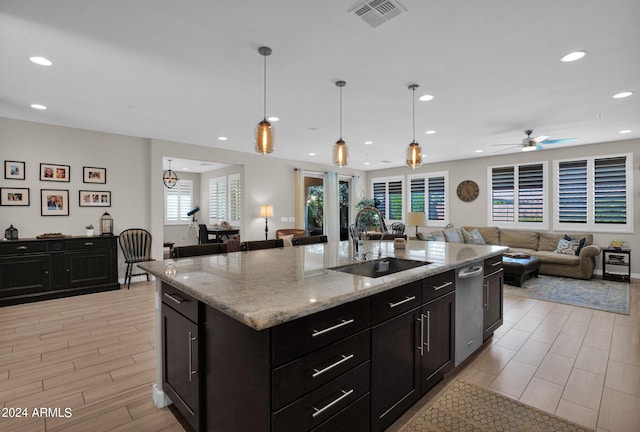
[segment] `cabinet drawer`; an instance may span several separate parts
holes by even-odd
[[[451,291],[455,290],[455,271],[453,270],[422,280],[422,302],[426,303]]]
[[[11,255],[29,253],[48,252],[48,246],[47,242],[22,242],[6,241],[0,243],[0,255]]]
[[[109,239],[105,238],[93,237],[88,238],[72,239],[67,241],[67,250],[84,250],[88,249],[109,248]]]
[[[162,302],[189,319],[195,323],[199,323],[199,301],[180,290],[177,289],[165,283],[162,283]]]
[[[491,257],[484,260],[484,275],[487,276],[498,271],[503,268],[502,261],[502,255],[496,255],[498,256]]]
[[[370,344],[370,331],[366,330],[353,336],[323,348],[278,368],[273,371],[272,387],[273,395],[273,407],[277,410],[301,396],[335,378],[364,361],[369,360]]]
[[[356,401],[356,402],[344,409],[326,422],[311,431],[312,432],[370,432],[370,418],[369,414],[370,406],[370,393],[367,394]]]
[[[339,306],[280,325],[272,329],[272,358],[274,366],[278,366],[312,351],[349,336],[370,326],[370,300],[366,298]]]
[[[399,315],[420,305],[422,301],[421,298],[421,281],[418,281],[396,288],[387,291],[373,296],[371,300],[371,324],[374,325],[384,321],[392,317]]]
[[[272,421],[272,432],[296,432],[309,430],[320,425],[369,392],[369,362],[365,362],[359,366],[301,398],[283,409],[273,414]]]

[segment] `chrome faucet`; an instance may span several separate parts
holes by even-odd
[[[381,249],[382,241],[387,233],[387,228],[381,213],[376,207],[364,207],[355,215],[355,223],[350,226],[350,232],[353,242],[354,260],[366,260],[367,253],[372,253],[371,251],[367,252],[361,251],[364,239],[368,239],[365,226],[360,223],[360,219],[364,212],[371,211],[377,214],[380,223],[381,234],[378,251],[378,257],[381,257]]]

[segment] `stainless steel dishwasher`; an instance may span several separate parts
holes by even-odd
[[[455,366],[457,366],[462,362],[482,344],[483,336],[483,292],[484,262],[481,260],[472,263],[456,270],[455,330]]]

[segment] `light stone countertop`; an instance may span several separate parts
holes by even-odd
[[[365,241],[365,249],[373,252],[366,257],[378,257],[378,248],[382,248],[382,257],[394,257],[431,262],[427,265],[376,278],[372,278],[336,271],[329,268],[353,263],[350,241],[342,241],[309,245],[240,252],[140,263],[139,267],[210,306],[215,308],[257,330],[261,330],[368,296],[461,266],[471,262],[500,254],[508,249],[504,247],[420,241],[408,241],[405,249],[394,250],[393,241]]]

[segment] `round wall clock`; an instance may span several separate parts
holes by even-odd
[[[457,190],[457,195],[459,199],[465,202],[470,202],[475,200],[478,196],[479,192],[479,188],[476,182],[469,180],[464,180],[458,185]]]

